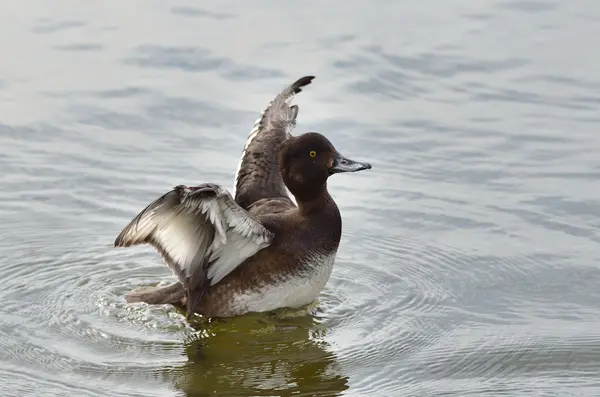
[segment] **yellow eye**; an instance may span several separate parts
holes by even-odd
[[[309,156],[313,158],[316,157],[317,154],[316,151],[312,150],[309,152]]]

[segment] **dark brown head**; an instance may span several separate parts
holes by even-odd
[[[351,160],[340,154],[334,147],[329,140],[319,133],[311,132],[284,141],[280,148],[279,160],[281,172],[284,182],[290,191],[298,200],[309,201],[323,193],[326,188],[326,184],[328,177],[336,173],[347,172],[354,172],[372,168],[369,163],[363,163]]]

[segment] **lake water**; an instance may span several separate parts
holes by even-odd
[[[0,267],[0,392],[4,396],[596,396],[600,391],[600,61],[595,40],[600,34],[600,4],[591,0],[473,0],[248,2],[210,1],[96,1],[4,1],[0,18]],[[152,248],[113,249],[114,238],[139,210],[174,185],[213,182],[229,187],[246,135],[261,110],[283,87],[307,73],[318,77],[295,99],[301,110],[297,132],[320,130],[344,155],[373,163],[372,171],[331,177],[329,186],[344,218],[343,237],[334,271],[312,315],[280,317],[252,315],[193,328],[170,306],[126,305],[124,295],[138,286],[172,282],[174,277]]]

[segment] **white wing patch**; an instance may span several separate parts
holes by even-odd
[[[273,102],[270,102],[267,108],[263,111],[259,117],[255,122],[248,136],[240,157],[238,164],[235,171],[235,178],[232,190],[232,196],[235,197],[237,185],[239,177],[239,172],[248,147],[261,130],[261,122],[263,117],[265,113],[269,108]]]
[[[273,234],[247,212],[237,205],[227,191],[214,184],[206,184],[196,187],[178,186],[152,203],[132,220],[115,241],[115,246],[128,246],[146,243],[153,245],[161,254],[167,264],[177,276],[186,289],[193,288],[207,278],[212,286],[216,284],[248,258],[271,243]]]

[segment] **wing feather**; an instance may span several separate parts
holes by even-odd
[[[245,144],[239,164],[236,171],[233,194],[237,203],[244,209],[248,209],[251,204],[262,198],[275,197],[291,197],[281,178],[279,166],[277,148],[285,139],[289,138],[295,127],[299,109],[297,105],[290,105],[295,95],[302,91],[302,88],[310,84],[315,76],[304,76],[282,90],[268,105],[254,124]],[[289,206],[293,206],[292,201]]]
[[[205,184],[194,187],[178,186],[150,204],[142,211],[124,228],[115,241],[114,246],[123,247],[141,244],[150,244],[157,250],[188,292],[208,287],[219,282],[248,258],[271,243],[274,235],[256,219],[238,205],[226,190],[215,184]],[[199,301],[205,291],[201,291],[194,299]]]

